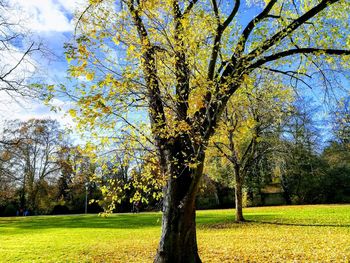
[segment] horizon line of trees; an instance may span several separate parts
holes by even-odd
[[[142,202],[150,209],[158,203],[162,188],[161,181],[157,179],[159,173],[154,166],[150,167],[148,157],[136,164],[127,163],[127,154],[117,153],[100,163],[94,162],[89,155],[84,152],[84,146],[77,146],[72,143],[68,134],[61,128],[56,120],[46,119],[32,119],[27,121],[13,120],[6,122],[0,135],[0,216],[56,214],[82,213],[86,212],[93,213],[101,212],[108,209],[112,205],[115,211],[131,212],[134,202]],[[105,197],[101,194],[107,186],[114,189],[113,195]],[[112,201],[114,195],[122,195],[117,208]],[[142,176],[149,169],[153,170],[149,173],[153,177]],[[105,166],[108,168],[104,170],[100,166]],[[98,176],[99,180],[92,180]]]
[[[56,121],[33,119],[25,122],[17,120],[6,122],[0,142],[0,215],[14,215],[28,210],[32,214],[84,213],[86,196],[94,202],[89,202],[88,212],[100,212],[104,209],[121,212],[131,212],[134,202],[142,203],[143,208],[151,210],[160,208],[162,187],[164,183],[159,171],[159,164],[149,154],[137,164],[130,161],[129,155],[137,152],[119,152],[103,161],[108,169],[102,169],[100,164],[92,162],[81,147],[74,146]],[[259,134],[255,149],[241,179],[241,204],[237,203],[237,190],[234,165],[226,160],[225,156],[209,153],[205,171],[206,176],[202,183],[200,193],[197,199],[197,207],[202,208],[210,207],[215,208],[228,207],[265,205],[263,188],[272,184],[279,185],[281,190],[279,193],[286,204],[346,203],[350,202],[350,155],[349,104],[347,100],[342,100],[332,114],[332,137],[325,146],[320,146],[321,136],[314,119],[315,111],[300,101],[295,103],[292,114],[285,115],[283,121],[278,120],[279,126],[269,129]],[[112,194],[106,197],[102,193],[106,187],[113,189]],[[219,191],[224,191],[225,195],[218,198]],[[115,195],[120,201],[115,204]],[[242,213],[240,220],[245,220]],[[223,197],[227,201],[220,201]]]

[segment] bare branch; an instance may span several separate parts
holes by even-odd
[[[230,24],[237,13],[240,5],[240,0],[236,0],[235,4],[230,14],[224,22],[225,23],[221,24],[220,19],[219,13],[216,0],[212,0],[213,5],[213,9],[218,23],[216,34],[214,40],[211,56],[208,68],[208,78],[209,80],[213,80],[217,58],[220,51],[220,44],[222,36],[223,33],[228,26]]]
[[[190,1],[189,5],[187,7],[184,11],[182,15],[182,17],[183,17],[190,13],[191,10],[198,1],[199,0],[192,0],[194,1]]]
[[[268,62],[274,61],[279,59],[285,57],[297,54],[317,54],[338,55],[350,55],[350,50],[334,49],[311,48],[298,48],[296,49],[292,49],[285,51],[284,51],[267,56],[264,57],[260,59],[254,63],[248,68],[253,69],[254,69],[259,67]]]
[[[224,22],[223,25],[223,30],[225,30],[227,26],[231,23],[233,19],[236,15],[240,6],[240,0],[236,0],[235,3],[235,4],[230,14]]]
[[[176,84],[176,94],[178,98],[176,105],[177,110],[177,114],[180,119],[185,120],[187,116],[188,104],[189,91],[190,87],[189,84],[190,72],[188,66],[185,48],[184,47],[184,29],[182,23],[182,17],[179,5],[177,0],[173,0],[173,7],[175,26],[175,32],[174,36],[175,42],[174,46],[175,48],[175,74],[177,83]]]
[[[81,21],[83,17],[92,6],[92,4],[89,4],[83,11],[78,18],[77,23],[76,21],[74,32],[74,36],[76,36],[77,28],[80,23],[80,21]]]
[[[307,74],[295,72],[296,71],[284,71],[270,68],[266,67],[260,67],[261,69],[285,75],[291,78],[292,79],[296,79],[294,80],[302,82],[305,85],[311,89],[312,89],[312,86],[305,81],[301,78],[296,76],[297,75],[304,75],[310,78],[311,78],[311,76]]]
[[[33,44],[32,42],[30,46],[22,56],[18,62],[17,62],[15,66],[11,68],[8,72],[1,76],[0,75],[0,80],[5,81],[5,78],[13,72],[23,61],[28,54],[35,50],[38,50],[36,49],[32,49],[33,45],[34,47],[34,42]]]
[[[276,0],[271,0],[260,14],[250,21],[243,31],[242,35],[241,35],[236,48],[235,55],[237,56],[241,55],[242,52],[244,52],[245,46],[250,34],[254,30],[255,26],[265,18],[267,17],[272,8],[275,4],[278,1]]]

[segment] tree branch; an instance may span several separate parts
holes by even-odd
[[[175,32],[174,36],[175,42],[174,46],[175,52],[175,74],[177,83],[176,84],[176,90],[177,100],[176,105],[178,117],[182,120],[185,120],[187,117],[188,103],[189,91],[190,87],[189,86],[190,72],[187,61],[186,52],[184,45],[184,29],[182,23],[182,17],[179,4],[177,0],[173,0],[173,7],[175,26]]]
[[[214,142],[214,146],[219,150],[219,153],[220,151],[222,155],[231,162],[235,164],[236,163],[234,159],[230,158],[232,157],[225,153],[225,152],[220,146],[218,142]]]
[[[9,70],[9,71],[4,74],[5,75],[0,76],[0,80],[5,81],[5,78],[13,72],[22,62],[28,54],[34,51],[39,50],[39,47],[35,49],[32,49],[33,45],[34,47],[34,41],[30,46],[25,52],[20,59],[16,64],[16,65]]]
[[[149,113],[152,127],[156,126],[157,130],[165,126],[166,120],[164,108],[163,103],[161,97],[161,93],[158,80],[156,64],[155,57],[155,50],[152,46],[148,37],[148,34],[145,26],[138,11],[134,6],[133,0],[128,0],[127,5],[137,30],[140,40],[142,46],[144,50],[142,55],[143,57],[142,64],[146,82],[147,86],[149,101],[148,101],[150,109]],[[156,140],[159,148],[161,148],[162,141],[158,134],[155,134]]]
[[[190,1],[189,5],[187,7],[184,11],[182,15],[182,17],[186,16],[191,10],[198,1],[199,0],[192,0],[194,1]]]
[[[81,13],[75,25],[74,32],[74,36],[76,36],[76,32],[79,24],[83,17],[92,6],[92,4],[89,4]]]
[[[224,22],[222,26],[223,26],[223,30],[225,30],[230,23],[231,23],[233,19],[236,15],[240,6],[240,0],[236,0],[235,3],[235,4],[230,14]]]
[[[296,49],[292,49],[273,54],[262,58],[257,61],[250,66],[249,67],[250,69],[254,69],[259,67],[268,62],[274,61],[279,59],[285,57],[297,54],[317,54],[338,55],[350,55],[350,50],[334,49],[311,48],[298,48]]]
[[[209,80],[213,80],[215,69],[215,67],[220,49],[220,44],[222,36],[223,33],[228,26],[230,24],[237,13],[240,5],[240,0],[236,0],[233,8],[230,14],[224,22],[225,23],[221,24],[217,5],[216,0],[212,0],[214,12],[217,20],[218,24],[212,50],[212,52],[208,68],[208,78]]]
[[[261,45],[252,51],[247,55],[247,60],[252,60],[282,40],[287,36],[292,34],[299,27],[310,19],[315,16],[326,8],[330,5],[334,3],[340,1],[338,0],[323,0],[317,5],[295,20],[286,27],[274,35],[269,39],[265,40]]]
[[[245,46],[250,34],[254,30],[255,26],[265,18],[267,17],[272,8],[275,4],[278,1],[276,0],[271,0],[260,14],[250,21],[243,31],[242,35],[241,35],[236,48],[235,54],[236,56],[240,56],[245,49]]]
[[[305,85],[311,89],[312,89],[312,86],[305,81],[301,78],[296,76],[297,75],[303,75],[308,77],[311,78],[311,76],[307,74],[303,73],[299,73],[294,71],[284,71],[270,68],[266,67],[260,67],[261,69],[285,75],[291,78],[296,80],[296,84],[297,86],[297,81],[299,81],[303,83]],[[290,82],[293,87],[294,87],[291,81]]]

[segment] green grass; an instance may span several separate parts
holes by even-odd
[[[198,240],[200,253],[203,262],[350,262],[350,205],[318,205],[316,206],[295,206],[248,208],[244,210],[245,215],[249,222],[241,224],[234,223],[233,210],[223,210],[197,211]],[[140,214],[118,214],[105,218],[94,215],[48,216],[0,218],[0,262],[151,262],[155,253],[160,233],[161,213],[142,213]]]

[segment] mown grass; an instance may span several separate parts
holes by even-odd
[[[316,206],[295,206],[248,208],[244,210],[245,215],[249,222],[241,224],[234,223],[233,210],[197,211],[197,231],[200,254],[203,262],[350,262],[350,205],[318,205]],[[0,218],[0,262],[151,262],[155,253],[160,233],[161,213],[142,213],[140,214],[118,214],[105,218],[94,215],[52,216],[24,217]]]

